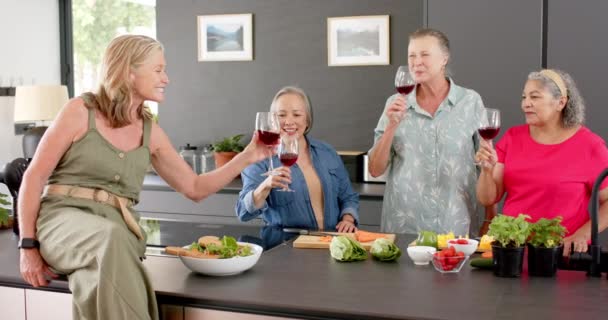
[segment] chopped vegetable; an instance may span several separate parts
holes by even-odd
[[[367,253],[365,249],[356,241],[348,237],[344,236],[337,236],[332,239],[330,246],[330,253],[333,258],[339,261],[347,262],[354,261],[359,261],[367,259]]]
[[[373,241],[380,238],[386,238],[386,234],[379,233],[375,233],[361,230],[357,230],[355,233],[355,236],[358,242],[368,242]]]
[[[331,242],[333,238],[333,236],[321,236],[319,239],[319,241],[324,242]]]
[[[398,259],[401,255],[401,251],[395,244],[388,240],[384,238],[380,238],[375,240],[372,245],[370,251],[373,257],[381,261],[394,261]]]
[[[491,249],[491,244],[494,240],[494,238],[486,234],[481,237],[479,244],[479,250],[487,250]]]
[[[194,241],[190,247],[191,251],[195,249],[203,253],[210,255],[218,255],[221,259],[227,258],[231,258],[237,256],[248,256],[253,254],[251,247],[244,245],[238,245],[236,239],[232,237],[228,236],[221,237],[221,244],[211,243],[207,243],[206,247],[202,247],[199,243],[195,242]]]
[[[482,258],[491,258],[493,257],[492,252],[493,251],[486,251],[488,252],[483,252],[481,255]]]

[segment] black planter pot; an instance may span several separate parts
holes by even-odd
[[[532,276],[547,277],[551,277],[555,276],[559,262],[563,253],[563,245],[558,247],[551,248],[537,247],[528,244],[528,273]]]
[[[518,277],[522,274],[524,255],[525,246],[514,248],[506,248],[492,245],[492,250],[494,271],[494,275],[501,277]]]

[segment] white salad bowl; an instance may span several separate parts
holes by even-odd
[[[408,256],[413,260],[414,264],[419,265],[428,265],[432,259],[433,255],[436,251],[436,248],[428,246],[411,246],[407,248]]]
[[[449,239],[447,243],[447,247],[454,247],[455,250],[463,252],[465,256],[469,256],[474,253],[477,249],[479,242],[479,241],[472,239],[464,239],[467,240],[467,244],[463,244],[453,243],[457,241],[457,239]]]
[[[238,242],[238,245],[245,245],[251,247],[253,254],[245,257],[237,256],[231,258],[221,259],[208,259],[183,256],[179,256],[179,257],[183,264],[191,270],[203,274],[213,276],[226,276],[238,274],[251,268],[257,263],[263,251],[262,247],[253,243]],[[184,246],[183,249],[189,249],[190,246]]]

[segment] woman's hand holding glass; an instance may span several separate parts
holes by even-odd
[[[492,141],[499,133],[501,125],[500,111],[498,109],[484,108],[479,122],[478,131],[480,138],[480,149],[485,148],[485,151],[481,153],[478,152],[476,156],[476,164],[482,166],[482,168],[487,167],[493,168],[497,160],[496,153],[492,145]],[[477,155],[487,158],[493,162],[487,162],[484,160],[478,160]]]
[[[248,158],[249,163],[255,163],[271,157],[277,152],[273,148],[269,148],[261,141],[257,132],[254,132],[253,136],[250,142],[243,151],[243,154],[247,155],[247,160]]]
[[[475,161],[477,164],[481,164],[482,171],[487,171],[491,172],[496,164],[498,159],[496,151],[493,146],[492,140],[480,139],[480,146],[475,156]]]
[[[395,87],[399,94],[393,103],[389,106],[390,114],[387,109],[387,114],[392,124],[399,124],[405,116],[406,106],[406,96],[411,93],[414,89],[416,85],[414,80],[409,71],[408,66],[400,66],[397,71],[395,77]]]
[[[266,179],[262,183],[262,188],[269,191],[275,188],[287,189],[291,181],[291,172],[289,167],[284,166],[274,169],[273,175],[268,175]]]
[[[389,120],[389,127],[393,126],[397,126],[405,117],[406,113],[406,101],[403,95],[397,95],[396,97],[388,107],[386,110],[385,114]]]

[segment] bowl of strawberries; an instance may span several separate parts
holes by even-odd
[[[447,242],[447,247],[454,247],[456,251],[460,251],[464,253],[466,255],[464,256],[469,256],[474,253],[477,249],[478,247],[479,241],[472,239],[465,239],[461,238],[459,239],[452,239]]]
[[[433,254],[432,263],[436,270],[442,273],[458,273],[468,258],[462,251],[457,251],[454,246],[451,246]]]

